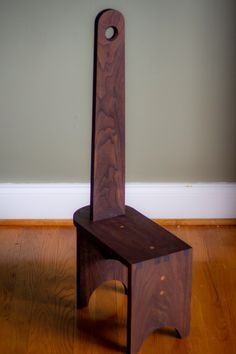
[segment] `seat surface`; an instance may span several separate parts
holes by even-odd
[[[127,206],[125,208],[125,215],[115,217],[99,221],[94,222],[90,220],[90,206],[86,206],[76,211],[74,215],[74,223],[78,230],[86,233],[86,236],[103,248],[106,251],[115,256],[127,265],[145,261],[155,258],[169,255],[173,253],[186,250],[191,248],[190,246],[178,238],[162,227],[132,208]]]

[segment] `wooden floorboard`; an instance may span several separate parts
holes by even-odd
[[[107,282],[96,290],[91,297],[89,307],[78,311],[75,308],[75,228],[66,226],[29,226],[0,226],[0,354],[95,354],[125,353],[126,341],[126,313],[127,305],[123,287],[119,282]],[[139,354],[198,354],[202,353],[213,354],[236,354],[236,226],[209,227],[169,226],[167,228],[194,247],[191,335],[187,338],[180,340],[175,337],[172,329],[157,330],[144,341]]]
[[[206,218],[201,219],[193,218],[195,219],[188,218],[190,219],[152,219],[156,222],[163,226],[236,226],[236,218],[224,218],[212,219]],[[51,227],[49,226],[55,227],[59,226],[68,227],[73,227],[73,219],[0,219],[0,227],[5,226],[29,227],[44,226]]]

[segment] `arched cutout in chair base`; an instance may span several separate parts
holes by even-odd
[[[169,326],[176,328],[181,337],[183,337],[189,334],[190,316],[189,300],[191,292],[191,284],[189,281],[189,277],[191,270],[191,253],[183,251],[171,254],[167,257],[162,257],[157,260],[155,259],[145,262],[132,265],[132,276],[129,282],[129,289],[133,289],[128,295],[128,318],[127,322],[128,332],[128,353],[137,353],[139,350],[144,340],[153,330]]]
[[[116,326],[118,322],[123,324],[125,327],[126,321],[126,316],[123,314],[127,314],[127,297],[125,293],[125,285],[121,282],[117,280],[108,280],[100,285],[98,288],[96,288],[90,297],[88,306],[89,318],[98,321],[106,321],[111,322],[111,326]]]
[[[127,295],[128,281],[128,268],[120,262],[118,260],[106,258],[107,256],[105,252],[103,252],[86,237],[83,232],[79,232],[77,238],[77,255],[78,253],[77,262],[77,307],[80,308],[88,306],[89,300],[94,290],[105,282],[111,280],[116,280],[121,281],[125,288],[125,292]]]
[[[184,337],[185,337],[185,335],[181,335],[179,330],[177,329],[175,325],[167,324],[165,325],[161,325],[159,328],[159,325],[156,326],[152,328],[146,329],[140,338],[139,338],[135,347],[135,351],[138,352],[139,352],[144,342],[147,338],[149,336],[155,333],[160,333],[180,339]]]

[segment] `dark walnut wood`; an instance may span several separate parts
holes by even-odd
[[[118,280],[122,282],[127,290],[128,284],[128,268],[117,260],[111,259],[109,254],[104,251],[105,250],[97,246],[97,244],[92,242],[88,236],[88,233],[84,231],[84,232],[78,228],[77,243],[77,269],[79,269],[79,272],[77,272],[77,307],[82,308],[88,305],[89,299],[93,291],[100,285],[106,281],[111,280]]]
[[[124,284],[128,300],[127,327],[127,354],[133,354],[137,353],[145,337],[154,329],[166,326],[171,326],[177,329],[180,336],[189,334],[190,315],[192,248],[184,242],[131,207],[125,207],[124,176],[125,147],[124,134],[124,18],[118,11],[108,10],[103,12],[97,17],[95,27],[95,60],[92,145],[91,192],[91,205],[83,208],[75,212],[73,220],[77,230],[77,308],[87,306],[92,293],[99,285],[108,280],[119,280]],[[105,33],[109,27],[113,34]]]
[[[191,275],[192,273],[192,250],[189,248],[182,251],[176,252],[163,257],[158,257],[147,262],[136,263],[131,266],[128,288],[129,289],[128,302],[127,331],[128,329],[127,342],[127,353],[133,354],[138,352],[145,337],[156,329],[164,327],[172,327],[176,329],[178,337],[181,338],[189,334],[190,326]]]
[[[90,207],[88,206],[74,212],[74,222],[77,228],[77,290],[77,308],[87,306],[92,292],[105,281],[114,279],[122,282],[127,290],[128,300],[127,333],[127,354],[137,353],[143,341],[148,334],[157,328],[168,326],[175,327],[180,337],[188,335],[190,322],[192,250],[190,246],[131,207],[126,207],[125,215],[95,222],[90,220]]]
[[[125,111],[124,58],[124,20],[122,14],[117,11],[111,10],[107,10],[98,15],[95,25],[94,82],[93,115],[92,152],[91,185],[91,217],[93,221],[99,220],[124,214],[125,186],[124,176],[125,174],[125,132],[124,128],[125,120]],[[113,32],[113,36],[110,39],[106,38],[106,30]]]
[[[90,213],[90,207],[88,206],[78,210],[74,215],[74,221],[79,229],[82,233],[87,232],[87,238],[94,242],[105,251],[109,252],[110,256],[121,261],[122,262],[127,265],[144,261],[158,257],[167,256],[172,253],[189,249],[190,247],[171,233],[143,215],[133,208],[126,206],[125,211],[125,215],[103,220],[96,222],[92,222],[89,217]]]

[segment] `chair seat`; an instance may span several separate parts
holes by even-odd
[[[190,246],[172,234],[162,227],[146,217],[134,209],[128,206],[125,207],[125,215],[115,217],[99,221],[93,222],[90,219],[90,207],[86,206],[76,211],[74,215],[74,223],[77,228],[85,233],[90,240],[91,241],[96,243],[104,252],[108,252],[110,257],[113,257],[128,265],[146,261],[155,258],[164,257],[176,252],[187,250],[191,248]]]

